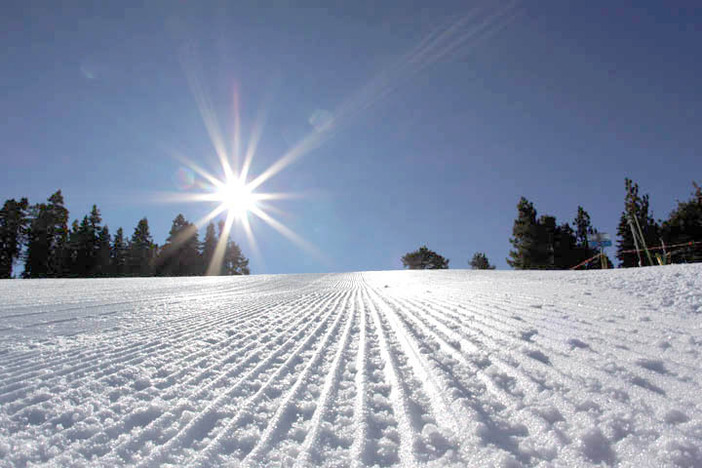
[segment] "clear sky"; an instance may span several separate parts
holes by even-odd
[[[310,253],[255,216],[249,215],[259,255],[237,224],[233,232],[256,273],[326,272],[401,268],[400,255],[424,244],[449,258],[451,268],[465,268],[474,251],[484,251],[499,268],[504,268],[517,202],[522,195],[534,202],[539,213],[550,213],[562,221],[574,219],[578,203],[588,210],[596,227],[614,234],[623,205],[625,176],[632,177],[651,198],[655,218],[665,218],[677,201],[690,197],[692,180],[702,181],[702,12],[698,2],[641,1],[419,2],[393,1],[307,2],[267,2],[278,7],[256,8],[257,2],[102,2],[16,2],[4,3],[0,23],[0,110],[0,199],[27,197],[35,204],[62,188],[72,219],[85,215],[96,203],[113,233],[121,225],[130,236],[139,218],[147,216],[156,242],[163,243],[174,217],[180,212],[193,222],[217,206],[211,202],[163,203],[164,193],[193,194],[204,179],[196,175],[193,188],[185,159],[223,179],[216,149],[218,137],[233,158],[235,95],[239,103],[242,150],[262,127],[250,171],[253,179],[286,154],[289,164],[258,187],[258,191],[296,193],[302,197],[271,201],[266,211],[318,250]]]

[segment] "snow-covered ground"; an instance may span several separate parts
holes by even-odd
[[[624,465],[629,466],[702,466],[702,264],[596,272],[406,271],[313,275],[193,278],[0,281],[0,466],[51,465],[94,466],[175,464],[185,466],[251,465],[363,465],[550,466]]]

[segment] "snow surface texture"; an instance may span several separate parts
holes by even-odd
[[[519,466],[702,466],[702,264],[599,272],[408,271],[254,277],[0,281],[0,466],[50,465],[95,466],[174,464],[184,466],[356,465]]]

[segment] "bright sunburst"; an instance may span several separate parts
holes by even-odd
[[[231,148],[227,149],[216,119],[205,96],[196,92],[200,88],[194,85],[193,90],[204,121],[219,160],[223,177],[217,177],[190,159],[180,155],[174,155],[193,173],[198,175],[200,183],[196,184],[193,178],[186,192],[166,195],[166,201],[183,202],[208,202],[216,205],[209,213],[195,222],[195,227],[199,229],[219,216],[225,216],[225,221],[216,250],[206,274],[218,274],[233,225],[237,223],[242,227],[254,255],[260,257],[250,221],[252,216],[261,220],[298,246],[318,257],[323,257],[318,250],[273,216],[270,212],[280,211],[270,204],[275,201],[290,198],[298,198],[299,194],[263,192],[261,189],[270,178],[279,173],[301,154],[300,144],[284,155],[263,172],[255,177],[250,178],[250,170],[261,133],[262,121],[256,122],[247,143],[246,150],[240,155],[240,135],[238,95],[234,95],[235,127]],[[201,193],[190,190],[195,186],[202,188]],[[301,152],[308,151],[304,147]]]
[[[197,229],[223,214],[227,218],[207,274],[217,274],[221,266],[232,226],[236,222],[241,225],[254,255],[260,257],[250,222],[254,216],[303,249],[326,261],[319,251],[274,217],[270,212],[282,212],[269,204],[274,201],[300,195],[262,192],[264,184],[298,159],[321,145],[341,127],[355,119],[376,102],[388,95],[403,81],[446,56],[473,48],[482,40],[503,28],[515,18],[517,0],[513,0],[492,12],[479,8],[469,12],[425,36],[415,47],[343,101],[334,112],[314,112],[309,122],[313,129],[260,174],[251,178],[249,173],[262,132],[265,110],[264,106],[248,136],[246,149],[242,152],[238,90],[234,90],[234,133],[230,145],[226,142],[211,101],[207,94],[193,48],[185,47],[182,54],[183,66],[190,86],[221,167],[223,178],[216,177],[189,158],[173,155],[201,177],[202,192],[196,194],[190,190],[196,184],[192,176],[188,176],[187,193],[172,194],[166,198],[171,201],[209,202],[215,204],[214,209],[194,224]]]
[[[221,206],[230,214],[240,221],[250,213],[257,209],[257,195],[249,185],[244,181],[239,178],[233,177],[217,188],[213,195],[214,201],[221,202]]]

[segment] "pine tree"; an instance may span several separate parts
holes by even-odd
[[[64,275],[64,267],[65,251],[68,234],[68,211],[64,205],[64,200],[60,190],[49,196],[48,203],[34,205],[31,209],[26,261],[23,276],[31,278],[52,277],[59,277]]]
[[[250,270],[248,266],[249,261],[242,253],[240,246],[229,238],[225,236],[225,222],[221,219],[218,223],[219,240],[215,245],[215,249],[218,242],[222,242],[222,239],[226,237],[226,244],[225,244],[219,269],[215,269],[209,272],[213,275],[250,275]],[[209,264],[205,264],[205,268],[209,270]],[[215,256],[213,252],[213,257]]]
[[[477,270],[475,269],[482,270],[488,270],[495,269],[495,266],[491,265],[485,253],[480,252],[476,252],[469,263],[472,269]]]
[[[123,229],[121,227],[117,229],[111,248],[110,263],[111,275],[120,277],[127,275],[127,246],[124,237]]]
[[[149,231],[149,227],[147,218],[142,218],[138,223],[135,229],[128,247],[127,256],[127,266],[128,274],[132,276],[151,276],[153,272],[153,263],[157,247],[154,243]]]
[[[222,266],[223,275],[249,275],[250,271],[248,266],[249,260],[243,256],[240,246],[230,239],[228,239]]]
[[[93,276],[101,277],[114,276],[111,267],[111,238],[108,226],[104,226],[98,231],[97,245],[94,270]]]
[[[621,215],[617,231],[618,239],[616,256],[620,261],[620,267],[631,267],[639,265],[639,255],[643,266],[649,263],[643,245],[639,245],[640,254],[625,251],[635,250],[636,246],[632,232],[632,223],[635,233],[640,226],[647,247],[656,246],[660,244],[660,229],[658,225],[649,213],[649,195],[639,196],[639,186],[626,177],[625,184],[627,191],[625,199],[625,209]]]
[[[548,215],[542,215],[537,222],[537,240],[531,268],[546,269],[551,269],[555,268],[555,245],[557,233],[556,217]]]
[[[557,226],[555,230],[553,243],[554,261],[551,268],[556,269],[568,269],[578,264],[580,260],[580,253],[577,244],[576,233],[568,223],[563,223]]]
[[[528,201],[525,197],[522,196],[517,206],[518,212],[518,216],[513,225],[513,237],[509,239],[514,249],[509,252],[509,257],[506,262],[512,267],[518,269],[529,269],[538,265],[539,250],[539,228],[536,219],[537,212],[532,203]]]
[[[401,259],[403,266],[410,269],[448,269],[449,260],[437,253],[428,249],[426,245],[421,247],[416,251],[405,254]]]
[[[80,229],[80,225],[78,220],[74,220],[71,225],[63,255],[64,276],[75,277],[80,276],[78,265],[77,267],[78,259],[78,251],[81,243],[80,239],[82,235]]]
[[[702,188],[693,182],[695,189],[691,199],[685,202],[678,202],[676,209],[672,211],[669,217],[662,225],[662,235],[667,245],[688,244],[692,242],[693,244],[682,248],[678,247],[673,249],[670,253],[670,258],[672,263],[702,262]]]
[[[168,237],[166,243],[159,253],[157,264],[157,274],[164,276],[183,276],[200,275],[202,271],[202,264],[199,252],[199,245],[196,226],[188,222],[182,214],[178,214],[174,220]]]
[[[576,217],[574,221],[576,242],[578,247],[583,248],[588,248],[588,237],[596,232],[592,227],[590,215],[584,209],[582,206],[578,206]]]
[[[80,224],[76,221],[73,223],[71,232],[68,241],[68,249],[71,260],[69,268],[70,270],[70,276],[81,277],[87,277],[89,272],[92,243],[88,216],[84,216]]]
[[[599,231],[592,227],[590,215],[582,206],[578,206],[576,218],[573,223],[575,227],[576,250],[576,254],[574,258],[575,264],[579,264],[584,261],[598,254],[598,249],[593,249],[589,247],[589,238]],[[601,262],[593,262],[583,267],[586,269],[600,269]]]
[[[26,238],[28,227],[28,201],[25,197],[19,201],[12,199],[6,200],[0,212],[0,278],[12,278],[12,271],[14,262],[19,258],[22,246]]]
[[[207,226],[204,240],[202,246],[202,257],[203,269],[202,271],[204,275],[210,265],[214,256],[218,241],[218,237],[215,232],[215,227],[213,223],[209,223]]]

